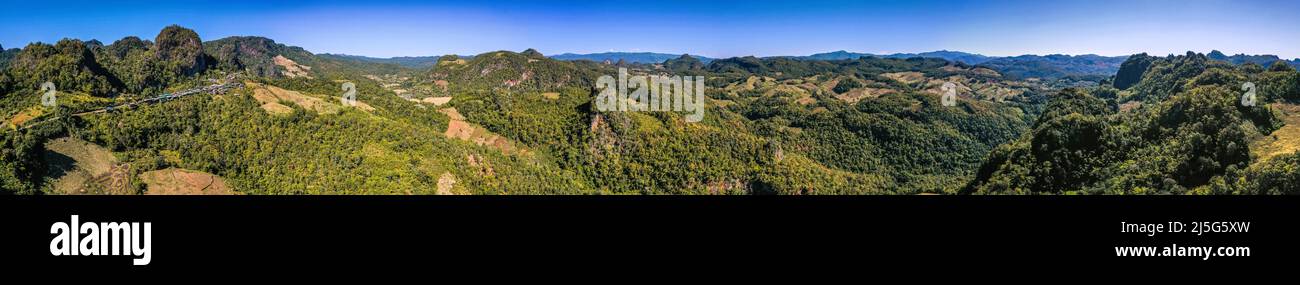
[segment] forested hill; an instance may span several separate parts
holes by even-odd
[[[396,66],[347,62],[318,57],[299,48],[281,45],[263,37],[236,37],[203,43],[193,31],[172,25],[151,41],[128,37],[106,46],[67,38],[54,45],[35,43],[23,49],[0,75],[0,108],[5,119],[0,135],[0,187],[5,193],[44,194],[96,194],[167,193],[220,189],[253,194],[389,193],[393,194],[466,193],[496,189],[480,174],[455,166],[471,154],[482,161],[493,161],[497,179],[551,189],[569,189],[577,181],[555,175],[563,171],[529,160],[506,160],[500,155],[438,137],[447,128],[448,116],[397,96],[369,78],[367,73],[402,69]],[[211,84],[242,84],[241,88],[213,94],[205,93],[116,109],[109,108]],[[45,80],[55,84],[58,106],[42,106],[39,88]],[[354,82],[357,101],[354,107],[340,102],[340,84]]]
[[[1048,55],[1044,56],[1032,55],[1025,55],[1021,56],[994,58],[980,65],[997,70],[1010,78],[1021,79],[1035,78],[1054,79],[1069,77],[1074,77],[1090,81],[1098,82],[1115,74],[1127,57],[1123,56],[1117,57],[1109,57],[1094,55]]]
[[[1013,142],[997,148],[964,192],[971,193],[1208,194],[1296,194],[1300,188],[1299,153],[1295,152],[1297,145],[1297,102],[1300,98],[1300,78],[1294,68],[1279,60],[1267,68],[1251,63],[1237,65],[1190,52],[1183,56],[1153,57],[1144,54],[1136,55],[1126,61],[1116,80],[1116,86],[1123,88],[1068,89],[1053,97],[1027,134]]]
[[[1121,64],[1117,75],[1083,89],[1068,81],[1021,80],[985,65],[972,65],[933,58],[862,57],[832,60],[742,57],[706,61],[684,54],[653,64],[557,60],[534,50],[489,52],[469,57],[448,55],[418,65],[333,55],[319,55],[262,37],[233,37],[204,42],[190,29],[171,25],[151,39],[128,37],[107,44],[66,38],[54,44],[35,43],[5,52],[7,67],[0,69],[0,193],[35,194],[607,194],[698,194],[1283,193],[1296,188],[1300,117],[1292,115],[1300,84],[1296,71],[1286,65],[1233,64],[1197,54],[1163,57],[1136,55]],[[683,112],[604,112],[595,108],[595,81],[602,75],[616,76],[623,67],[633,76],[665,74],[706,77],[704,120],[689,124]],[[1255,82],[1259,105],[1236,106],[1243,82]],[[58,94],[56,106],[42,105],[43,94]],[[56,88],[40,89],[48,81]]]
[[[222,181],[235,193],[268,194],[371,193],[411,194],[598,193],[795,194],[954,193],[971,175],[990,149],[1022,134],[1052,86],[1004,80],[996,71],[935,60],[869,58],[833,61],[739,58],[707,63],[682,55],[660,66],[555,60],[533,50],[489,52],[471,57],[442,56],[427,70],[334,56],[321,56],[261,37],[235,37],[203,42],[195,32],[173,25],[149,41],[131,37],[106,45],[67,39],[54,45],[34,44],[17,53],[0,78],[6,122],[0,180],[6,192],[61,194],[98,193],[150,193],[181,187],[157,173],[180,173]],[[591,103],[595,78],[615,74],[620,66],[635,74],[683,73],[709,77],[704,122],[686,123],[679,112],[634,113],[598,112]],[[198,95],[94,113],[71,115],[215,83],[242,83],[242,87],[222,93]],[[41,106],[36,90],[46,80],[56,83],[60,100],[57,107]],[[941,107],[938,97],[945,82],[955,83],[959,92],[957,107]],[[341,83],[355,83],[357,105],[340,104]],[[110,172],[128,168],[130,187],[109,183]]]
[[[446,58],[432,72],[433,78],[450,81],[450,90],[464,89],[451,104],[470,121],[536,149],[558,154],[565,169],[576,169],[603,193],[730,193],[817,194],[952,193],[968,179],[989,149],[1022,133],[1050,87],[1031,83],[1007,82],[992,70],[956,65],[937,59],[888,59],[870,58],[836,61],[811,61],[782,58],[737,58],[716,60],[706,65],[686,55],[660,66],[628,65],[633,74],[681,73],[707,75],[708,108],[703,123],[684,123],[680,113],[644,113],[596,112],[590,104],[589,82],[572,81],[571,74],[616,74],[618,65],[586,61],[552,62],[533,54],[501,51],[479,55],[470,60]],[[937,98],[945,81],[954,83],[961,92],[958,106],[942,107]]]
[[[260,37],[229,37],[203,43],[205,52],[216,60],[216,65],[220,70],[241,71],[253,76],[274,78],[295,77],[309,77],[325,75],[340,75],[389,74],[407,70],[404,66],[396,63],[376,62],[349,57],[343,57],[327,55],[316,55],[302,48],[280,44],[271,39]]]

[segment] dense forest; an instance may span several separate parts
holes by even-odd
[[[1215,53],[1157,57],[1139,53],[1119,63],[1092,57],[978,58],[978,65],[932,57],[825,56],[828,58],[748,57],[703,60],[685,54],[658,63],[558,60],[533,50],[489,52],[477,55],[384,59],[318,54],[260,37],[231,37],[204,42],[193,30],[171,25],[150,40],[127,36],[110,44],[70,39],[0,51],[0,145],[0,194],[152,193],[163,187],[153,173],[178,168],[222,179],[234,193],[268,194],[1294,194],[1300,187],[1300,118],[1300,75],[1286,62]],[[635,75],[695,75],[707,77],[705,120],[688,124],[680,112],[602,112],[593,107],[596,77],[617,74],[620,67]],[[148,99],[220,83],[235,89],[163,100]],[[1043,62],[1052,60],[1071,66],[1119,67],[1113,74],[1083,78],[1071,75],[1097,73],[1096,69],[1063,69]],[[51,82],[57,91],[58,105],[42,106],[43,82]],[[106,176],[121,169],[133,178],[123,191]],[[939,103],[946,93],[956,96],[956,107]],[[92,146],[68,149],[69,140]],[[354,91],[356,104],[339,98]],[[956,52],[932,56],[975,56]],[[1241,99],[1247,91],[1253,98],[1248,105]]]
[[[1126,62],[1116,81],[1121,90],[1107,86],[1093,89],[1066,89],[1050,99],[1043,114],[1037,118],[1031,131],[1014,142],[997,148],[980,169],[976,179],[963,191],[967,193],[1012,193],[1195,194],[1294,194],[1298,191],[1296,165],[1297,153],[1265,153],[1258,149],[1280,142],[1294,146],[1286,141],[1292,134],[1286,123],[1294,110],[1287,107],[1300,97],[1300,81],[1295,70],[1280,60],[1267,69],[1252,63],[1236,65],[1191,52],[1182,56],[1155,57],[1136,55]],[[1244,104],[1244,96],[1254,96],[1255,104]]]

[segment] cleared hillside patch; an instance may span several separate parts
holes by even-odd
[[[271,85],[262,84],[251,82],[244,83],[254,91],[252,95],[254,99],[263,104],[261,108],[272,114],[284,114],[292,111],[289,107],[281,103],[288,102],[308,110],[317,112],[319,114],[335,114],[340,112],[343,107],[338,98],[328,99],[332,96],[323,96],[312,94],[307,94],[297,91],[285,89]],[[376,109],[366,103],[358,100],[355,107],[364,111],[372,111]]]
[[[127,193],[117,193],[123,189],[110,189],[110,181],[106,181],[118,165],[118,161],[108,149],[79,139],[66,137],[51,140],[45,143],[46,152],[44,154],[44,158],[47,164],[47,172],[53,181],[51,190],[58,194],[129,194]]]
[[[450,119],[448,124],[448,128],[443,134],[448,137],[470,142],[480,146],[485,146],[497,149],[507,154],[517,153],[524,154],[529,153],[524,148],[517,147],[517,143],[509,139],[494,133],[480,126],[465,121],[465,117],[458,112],[455,108],[446,108],[438,111],[447,115]]]
[[[175,168],[164,169],[146,172],[140,175],[140,179],[146,184],[146,195],[229,195],[234,194],[223,178],[205,172]]]
[[[285,69],[283,73],[286,77],[293,78],[302,77],[310,79],[314,78],[310,75],[311,67],[309,66],[301,65],[292,60],[287,58],[282,55],[278,55],[273,58],[274,64]]]
[[[1256,157],[1255,163],[1265,162],[1277,156],[1294,153],[1300,150],[1300,105],[1281,103],[1277,103],[1270,105],[1276,110],[1280,111],[1283,115],[1282,118],[1286,125],[1269,135],[1262,136],[1254,141],[1251,146],[1252,156]]]

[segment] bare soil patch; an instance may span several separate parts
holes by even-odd
[[[506,138],[491,132],[481,127],[465,121],[465,117],[460,114],[455,108],[446,108],[438,111],[449,116],[450,120],[448,124],[448,128],[444,133],[445,137],[460,139],[458,140],[468,141],[480,146],[486,146],[494,148],[508,154],[516,152],[526,154],[527,151],[517,147],[514,142]]]
[[[432,104],[436,106],[440,106],[446,104],[452,100],[452,97],[427,97],[423,99],[420,102]]]
[[[34,108],[21,112],[20,112],[8,120],[9,125],[16,127],[21,127],[25,123],[39,116],[43,113],[39,108]]]
[[[437,184],[436,195],[457,195],[460,193],[453,192],[453,187],[456,182],[455,176],[449,172],[444,172],[439,178]]]
[[[147,186],[146,195],[228,195],[234,194],[231,189],[221,177],[205,172],[174,168],[151,171],[140,174],[141,179]]]
[[[310,74],[311,67],[309,66],[301,65],[281,55],[278,55],[273,58],[274,64],[285,68],[284,75],[290,78],[304,77],[307,78],[313,78]]]
[[[894,73],[885,73],[880,75],[909,85],[924,81],[925,79],[924,75],[919,72],[898,72]]]
[[[834,96],[837,98],[849,103],[856,103],[864,99],[872,98],[876,98],[882,95],[888,94],[896,92],[895,90],[891,89],[865,87],[851,90],[848,92]]]
[[[246,81],[246,85],[253,89],[253,97],[260,102],[263,103],[262,108],[271,113],[284,112],[285,108],[281,108],[281,106],[288,107],[279,103],[283,101],[292,103],[305,109],[317,112],[319,114],[331,114],[338,113],[342,107],[341,102],[335,97],[313,95],[285,89],[274,86],[261,84]],[[356,108],[366,111],[374,111],[373,107],[362,101],[356,101]],[[322,98],[334,98],[333,101]]]
[[[292,112],[292,108],[285,106],[281,104],[272,102],[273,103],[266,103],[260,106],[264,110],[271,114],[287,114]]]

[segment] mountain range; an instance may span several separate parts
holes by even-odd
[[[582,54],[567,53],[551,56],[549,58],[568,61],[587,60],[598,62],[610,61],[610,63],[616,63],[620,61],[631,64],[655,64],[662,63],[668,60],[679,58],[682,54],[677,54],[642,52],[607,52],[603,53]],[[325,53],[318,56],[360,61],[374,63],[394,64],[411,68],[429,68],[435,66],[441,56],[411,56],[384,58],[342,54],[333,54]],[[711,62],[714,58],[691,56],[705,63]],[[474,55],[457,55],[463,59],[472,59]]]
[[[803,56],[771,56],[775,58],[786,58],[802,60],[844,60],[868,57],[897,59],[920,58],[935,58],[972,65],[983,66],[997,71],[1012,79],[1038,78],[1052,80],[1067,78],[1096,82],[1116,73],[1128,56],[1072,55],[1055,54],[1049,55],[989,56],[967,52],[943,50],[930,52],[881,54],[863,53],[840,50]],[[549,58],[568,61],[581,60],[616,63],[621,62],[629,64],[657,64],[681,57],[682,54],[643,52],[603,52],[586,54],[566,53],[550,56]],[[395,64],[411,68],[428,68],[434,66],[438,60],[439,56],[427,56],[380,58],[348,55],[322,54],[322,56],[357,60],[374,63]],[[1225,61],[1235,64],[1250,62],[1265,66],[1282,59],[1274,55],[1250,55],[1240,54],[1229,56],[1216,50],[1206,55],[1212,59]],[[718,59],[694,55],[690,55],[704,64],[708,64]],[[1300,66],[1300,58],[1286,62],[1294,66]],[[461,58],[473,58],[462,54]]]
[[[792,58],[815,60],[832,60],[855,59],[861,57],[873,57],[903,59],[919,57],[924,58],[939,58],[956,62],[962,62],[968,64],[980,64],[995,58],[993,57],[970,53],[944,50],[931,52],[914,53],[875,54],[851,52],[841,50],[832,52],[815,54],[807,56],[795,56]]]
[[[1286,61],[1275,55],[1252,55],[1238,54],[1229,56],[1217,50],[1214,50],[1206,55],[1211,59],[1226,61],[1235,64],[1254,63],[1263,66],[1267,66],[1277,61]],[[1300,58],[1298,58],[1287,62],[1293,66],[1300,67]]]
[[[622,60],[626,63],[634,63],[653,64],[662,63],[668,60],[678,58],[683,54],[651,53],[653,52],[606,52],[602,53],[583,54],[565,53],[549,57],[560,60],[589,60],[599,62],[609,61],[614,64]],[[714,60],[713,58],[691,55],[695,58],[706,64]]]
[[[1117,72],[1128,56],[1103,56],[1091,54],[1081,55],[1026,55],[1002,57],[947,50],[917,53],[876,54],[852,52],[842,50],[803,56],[773,56],[803,60],[844,60],[868,57],[897,59],[918,58],[935,58],[972,65],[983,66],[997,71],[1012,79],[1040,78],[1049,80],[1070,77],[1091,81],[1098,81]],[[567,53],[550,57],[562,60],[586,60],[615,62],[622,60],[628,63],[660,63],[681,56],[676,54],[652,53],[605,52],[592,54],[577,54]],[[1282,59],[1274,55],[1247,55],[1241,54],[1228,56],[1216,50],[1206,55],[1212,59],[1225,61],[1235,64],[1250,62],[1265,66]],[[692,55],[706,65],[716,59]],[[1300,66],[1300,58],[1287,62],[1294,66]]]
[[[393,64],[409,68],[429,68],[434,66],[442,56],[408,56],[385,58],[372,57],[353,55],[324,53],[317,55],[323,57],[372,63]],[[473,58],[473,55],[458,55],[458,57],[466,59]]]

